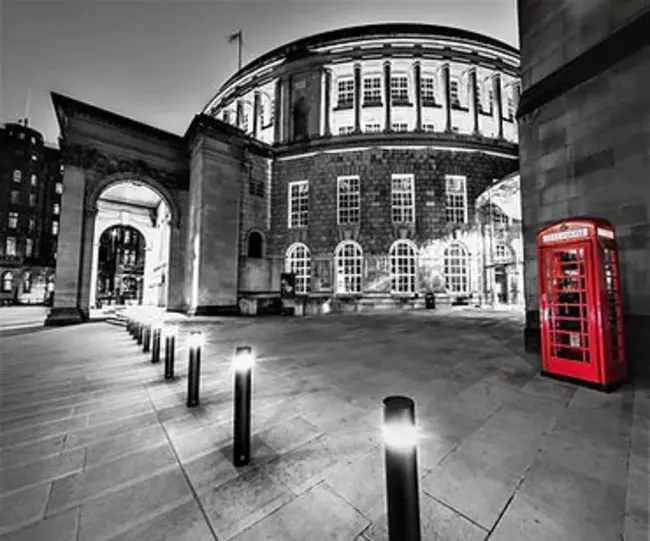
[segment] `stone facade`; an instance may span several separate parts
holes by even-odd
[[[647,330],[650,326],[650,147],[650,95],[646,90],[650,82],[649,1],[585,2],[567,0],[556,2],[521,0],[519,4],[523,91],[520,109],[520,150],[524,232],[527,320],[526,338],[529,349],[537,350],[539,341],[539,319],[535,235],[544,225],[576,215],[607,219],[615,228],[618,240],[628,359],[640,369],[646,369]]]

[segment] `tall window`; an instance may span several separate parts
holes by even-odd
[[[416,264],[416,252],[415,248],[411,242],[404,240],[399,240],[392,245],[390,251],[391,285],[391,291],[394,293],[413,293],[415,290]]]
[[[36,206],[36,195],[34,194],[29,194],[29,206],[33,207]]]
[[[33,253],[33,250],[34,242],[32,238],[27,238],[26,240],[25,255],[27,257],[32,257]]]
[[[28,223],[28,232],[32,233],[35,229],[35,218],[31,217],[30,216]]]
[[[18,224],[18,220],[19,216],[17,212],[10,212],[8,216],[8,228],[11,229],[16,229]]]
[[[20,192],[16,190],[12,190],[10,196],[10,202],[13,204],[18,204],[20,200]]]
[[[296,293],[308,293],[310,290],[311,266],[310,255],[309,249],[304,244],[296,243],[289,248],[286,255],[285,268],[287,272],[295,273],[295,283]]]
[[[13,173],[13,181],[19,183],[21,182],[22,178],[22,172],[19,170],[14,170]]]
[[[63,184],[59,182],[55,184],[55,192],[58,194],[62,194],[63,192]]]
[[[454,175],[446,175],[446,221],[450,223],[467,223],[467,205],[466,182],[466,177]]]
[[[11,292],[13,289],[13,275],[10,271],[6,271],[2,276],[2,291],[5,293]]]
[[[434,77],[430,76],[426,76],[421,78],[421,92],[422,106],[434,106],[436,102],[435,97],[435,82]]]
[[[31,173],[30,180],[31,186],[33,187],[37,186],[37,175],[33,173],[32,175]]]
[[[452,107],[457,108],[461,107],[460,96],[459,83],[458,79],[454,78],[450,80],[450,103]]]
[[[308,223],[309,197],[309,189],[308,180],[303,181],[298,181],[289,183],[289,228],[300,227],[306,227]]]
[[[10,256],[15,256],[16,254],[16,238],[14,237],[6,237],[5,244],[5,255]]]
[[[354,224],[359,223],[360,217],[360,180],[359,176],[343,176],[337,178],[338,224]]]
[[[60,204],[58,203],[54,203],[53,208],[53,214],[55,215],[59,215],[60,213]]]
[[[501,208],[497,205],[489,203],[481,208],[481,214],[483,219],[485,223],[490,224],[502,224],[509,225],[510,219],[507,214],[505,214]]]
[[[336,289],[337,293],[361,293],[361,279],[362,273],[363,253],[359,244],[353,241],[343,241],[337,248],[335,252],[336,278]]]
[[[409,99],[408,92],[408,77],[404,75],[397,75],[391,77],[391,99],[392,103],[397,104],[404,103],[408,103]]]
[[[394,174],[392,177],[391,193],[392,205],[392,221],[395,223],[413,223],[415,219],[414,188],[414,175],[410,174]]]
[[[511,252],[507,245],[501,244],[497,244],[495,247],[495,260],[498,262],[508,262],[511,258]]]
[[[346,78],[338,80],[338,91],[337,108],[352,108],[354,105],[354,78]]]
[[[32,281],[31,273],[27,272],[23,275],[23,293],[31,293]]]
[[[53,221],[52,224],[52,235],[56,236],[57,234],[58,236],[59,228],[59,224],[57,221]]]
[[[509,120],[513,120],[514,116],[514,102],[512,98],[513,97],[508,97],[507,100],[506,110],[507,112],[507,117]]]
[[[367,106],[372,105],[381,105],[381,77],[377,76],[363,78],[363,104]]]
[[[468,254],[464,247],[458,244],[452,244],[444,251],[444,272],[447,290],[453,293],[467,293],[469,289]]]

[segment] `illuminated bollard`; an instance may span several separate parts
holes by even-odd
[[[162,327],[160,323],[155,323],[152,328],[153,328],[153,335],[151,353],[152,351],[151,360],[152,363],[156,363],[160,362],[161,333]]]
[[[151,347],[151,325],[148,324],[144,326],[143,345],[143,352],[147,353],[150,351]]]
[[[136,341],[138,345],[142,345],[143,344],[144,334],[144,326],[142,321],[138,321],[137,325],[136,336]]]
[[[130,318],[126,318],[126,324],[125,329],[129,335],[130,333],[131,335],[131,320]]]
[[[236,350],[233,362],[234,376],[234,440],[233,459],[234,465],[238,467],[247,465],[250,461],[251,417],[252,375],[252,370],[255,362],[251,347],[245,346],[239,346]]]
[[[190,334],[189,341],[189,359],[188,384],[187,407],[193,407],[199,405],[199,388],[200,374],[201,348],[203,344],[203,337],[201,332],[194,332]]]
[[[393,396],[383,399],[384,419],[383,434],[385,445],[385,460],[389,541],[421,541],[419,504],[419,493],[417,459],[417,429],[415,423],[414,401],[409,398],[401,396]]]
[[[165,348],[164,371],[164,377],[166,380],[170,380],[174,378],[175,343],[175,330],[172,328],[165,328]]]

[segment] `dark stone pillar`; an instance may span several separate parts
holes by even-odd
[[[476,70],[472,69],[469,74],[469,99],[470,111],[472,115],[473,123],[473,131],[476,135],[479,131],[479,105],[478,94],[477,79]]]
[[[243,103],[241,99],[237,99],[236,110],[236,126],[240,129],[242,128],[243,118]]]
[[[277,79],[275,86],[274,107],[274,142],[279,143],[281,138],[281,112],[282,94],[281,79]]]
[[[421,65],[419,61],[414,62],[415,95],[416,121],[415,131],[422,131],[422,108],[421,85]]]
[[[498,125],[498,137],[503,139],[503,106],[501,88],[501,78],[500,74],[495,74],[492,79],[493,89],[493,105],[496,112]]]
[[[517,115],[517,111],[519,106],[521,94],[521,87],[520,83],[515,83],[513,86],[513,105],[514,115],[513,115],[516,119]]]
[[[325,78],[324,101],[324,136],[328,138],[331,134],[330,118],[331,102],[331,78],[332,78],[330,69],[325,69]]]
[[[355,120],[354,133],[358,134],[361,133],[361,99],[362,95],[361,90],[362,81],[361,80],[361,64],[357,62],[354,66],[354,83],[355,87],[354,89],[355,95],[354,104]]]
[[[388,132],[392,131],[391,108],[392,107],[391,100],[391,65],[388,61],[384,63],[384,84],[385,106],[385,126],[384,131]]]
[[[260,99],[260,95],[259,91],[254,93],[253,110],[253,136],[258,139],[259,133],[259,121]]]
[[[443,90],[445,98],[445,112],[446,116],[445,127],[445,131],[451,132],[452,123],[451,120],[451,100],[450,77],[450,68],[449,64],[445,64],[442,69],[443,81]]]

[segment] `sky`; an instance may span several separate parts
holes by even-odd
[[[237,69],[237,45],[228,43],[228,36],[242,28],[244,38],[243,65],[279,45],[316,33],[342,27],[385,22],[418,22],[458,27],[482,33],[518,47],[516,0],[117,0],[0,0],[0,122],[14,122],[28,114],[30,126],[42,132],[47,142],[56,143],[59,132],[49,93],[54,91],[178,134],[184,133],[191,120]]]

